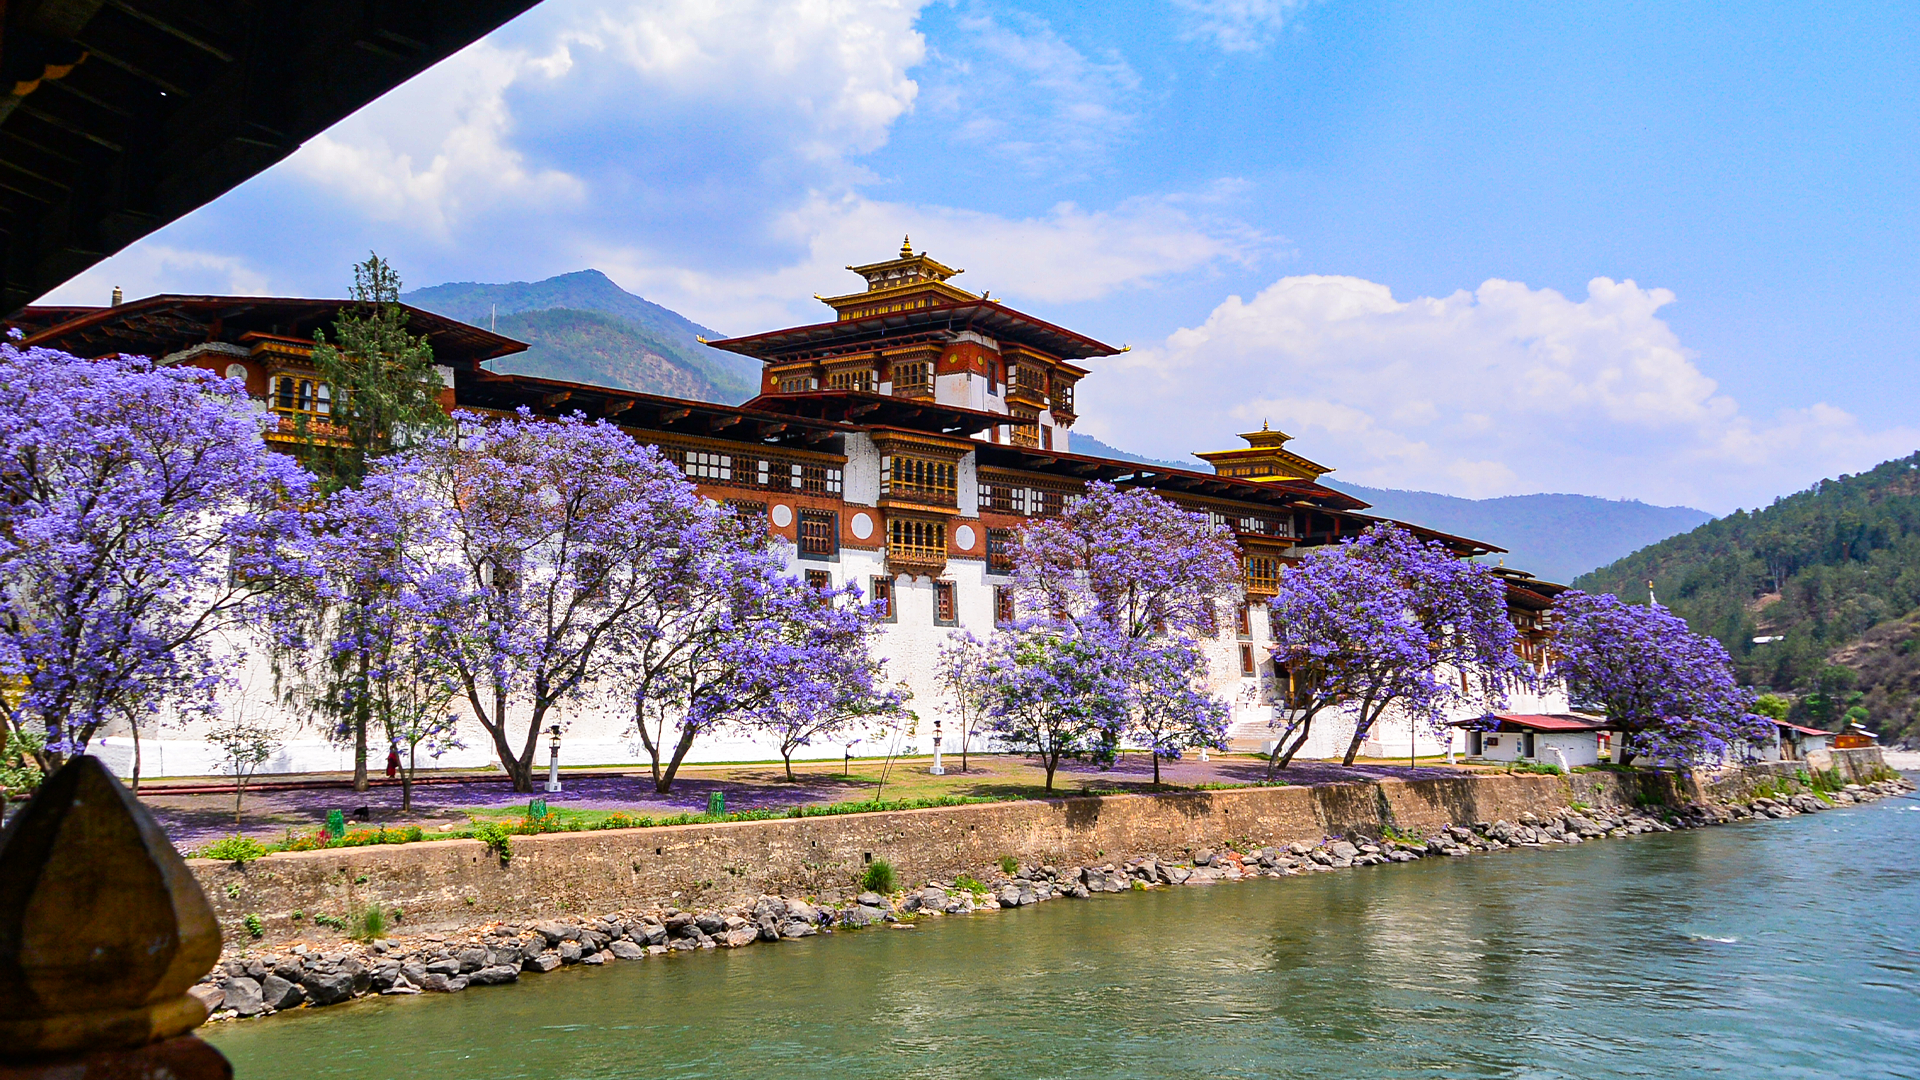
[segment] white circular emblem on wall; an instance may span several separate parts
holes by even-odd
[[[957,528],[954,535],[956,546],[961,550],[971,550],[974,546],[976,537],[972,527],[964,524]]]
[[[855,513],[850,522],[850,528],[854,537],[861,540],[869,539],[873,532],[873,521],[867,513]]]
[[[772,523],[777,527],[787,527],[792,523],[793,515],[791,508],[784,504],[775,504],[771,512]]]

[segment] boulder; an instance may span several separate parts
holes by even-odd
[[[752,944],[759,939],[760,933],[757,927],[743,927],[732,929],[724,929],[715,939],[719,945],[730,948],[737,948]]]
[[[1020,905],[1021,890],[1017,884],[1010,883],[1001,887],[997,894],[997,898],[1003,907],[1016,907]]]
[[[456,955],[457,969],[455,973],[468,974],[479,970],[484,967],[488,966],[488,952],[485,948],[473,947],[460,950]]]
[[[798,919],[791,919],[780,927],[780,936],[787,939],[791,939],[817,935],[818,930],[809,922]]]
[[[259,993],[259,984],[243,974],[229,979],[221,985],[221,990],[228,993],[224,1006],[245,1017],[256,1017],[267,1010],[267,1002]]]
[[[535,973],[544,973],[549,972],[561,966],[562,961],[556,952],[547,951],[526,958],[521,965],[523,970]]]
[[[436,973],[429,973],[421,985],[422,990],[433,992],[458,992],[465,989],[468,984],[467,976],[457,975],[450,976]]]
[[[332,972],[315,971],[305,973],[301,983],[308,1001],[315,1006],[326,1006],[349,1000],[353,995],[353,976],[345,972]]]
[[[813,924],[817,924],[823,921],[820,909],[804,901],[794,900],[787,900],[786,905],[788,918],[800,920]]]
[[[448,958],[430,962],[426,966],[427,973],[432,974],[454,975],[462,973],[462,964],[458,959]]]
[[[571,964],[579,962],[583,957],[582,949],[577,942],[563,940],[557,950],[559,957],[563,964]]]
[[[1345,859],[1350,860],[1360,853],[1360,849],[1355,845],[1344,840],[1339,840],[1328,846],[1328,853],[1336,860]]]
[[[589,966],[599,966],[606,963],[611,954],[601,952],[583,953],[582,964]]]
[[[637,942],[644,941],[648,946],[663,945],[668,935],[664,924],[648,922],[634,928],[631,932]]]
[[[396,961],[389,960],[374,966],[370,972],[370,981],[371,989],[378,992],[384,992],[402,978],[401,965]]]
[[[769,915],[758,919],[757,924],[761,939],[767,941],[777,941],[780,937],[779,925],[773,916]]]
[[[467,979],[471,985],[495,985],[516,982],[519,976],[519,968],[505,965],[492,965],[480,969],[472,973]]]
[[[863,906],[857,906],[850,908],[844,909],[838,913],[837,924],[843,927],[853,929],[863,928],[872,924],[877,918],[877,914],[872,908]]]
[[[695,917],[694,924],[702,933],[709,935],[717,935],[727,929],[725,916],[718,913],[705,913]]]
[[[287,980],[276,973],[267,975],[260,983],[262,999],[266,1006],[277,1011],[295,1007],[305,999],[305,991],[300,984]]]
[[[615,958],[622,960],[635,960],[643,958],[647,953],[643,946],[627,940],[614,941],[610,946],[609,950]],[[757,931],[754,932],[757,937]]]
[[[533,928],[545,941],[547,947],[554,947],[567,938],[569,929],[560,923],[548,921],[536,924]]]
[[[858,894],[857,903],[862,906],[878,908],[886,906],[886,899],[876,892],[868,891]]]

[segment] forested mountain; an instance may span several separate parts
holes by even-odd
[[[501,284],[450,283],[403,293],[403,302],[531,343],[528,351],[490,363],[493,370],[620,387],[645,392],[735,404],[756,394],[761,366],[755,361],[700,345],[697,337],[716,338],[724,336],[659,305],[624,291],[598,270],[584,270],[539,281]]]
[[[1565,582],[1656,541],[1693,528],[1711,519],[1709,513],[1686,507],[1666,507],[1580,495],[1542,494],[1475,500],[1424,492],[1374,488],[1328,479],[1324,482],[1371,504],[1370,513],[1492,543],[1509,550],[1506,563],[1549,580]],[[1075,452],[1205,471],[1203,464],[1160,461],[1121,451],[1091,437],[1072,434],[1069,447]]]
[[[1797,694],[1796,714],[1831,727],[1847,714],[1890,737],[1920,738],[1920,648],[1914,643],[1920,636],[1920,453],[1858,475],[1826,480],[1754,512],[1738,512],[1652,546],[1578,579],[1576,586],[1644,601],[1649,579],[1661,603],[1727,645],[1746,682]]]

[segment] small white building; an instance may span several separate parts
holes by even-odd
[[[1496,713],[1491,728],[1480,719],[1456,722],[1454,726],[1466,729],[1467,755],[1470,759],[1504,762],[1535,761],[1567,769],[1598,764],[1603,718],[1573,713],[1537,714]]]

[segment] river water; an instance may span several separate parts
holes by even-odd
[[[372,1001],[217,1027],[206,1032],[245,1080],[710,1078],[1377,1077],[1920,1077],[1920,801],[1896,800],[1773,822],[1268,880],[1112,895],[729,951],[690,953],[530,977],[517,986]]]

